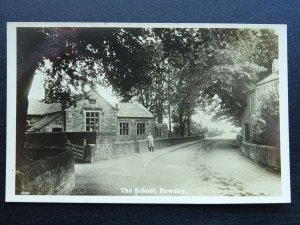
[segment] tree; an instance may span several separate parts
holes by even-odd
[[[226,47],[222,48],[215,48],[210,53],[214,55],[213,59],[214,63],[205,73],[208,73],[209,78],[207,84],[202,93],[205,106],[210,106],[208,111],[215,112],[215,118],[227,119],[236,125],[240,125],[240,118],[246,106],[247,93],[246,91],[253,87],[260,77],[259,75],[266,70],[255,62],[253,59],[254,55],[258,58],[258,53],[253,50],[253,47],[258,45],[261,41],[262,36],[257,34],[262,31],[257,30],[244,30],[234,42],[226,43]],[[271,64],[271,55],[267,63]],[[262,52],[259,54],[263,54],[263,50]]]

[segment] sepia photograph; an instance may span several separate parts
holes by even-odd
[[[6,202],[66,202],[89,203],[170,203],[177,204],[286,203],[290,202],[289,148],[288,124],[287,53],[286,26],[270,24],[189,24],[74,23],[7,23],[7,133]]]

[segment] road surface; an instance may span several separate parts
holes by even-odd
[[[76,178],[76,184],[73,195],[124,195],[132,196],[141,195],[145,196],[152,195],[168,196],[172,195],[201,196],[273,196],[280,195],[280,190],[281,182],[279,174],[269,171],[257,165],[253,162],[242,155],[239,150],[235,145],[235,141],[225,137],[217,137],[201,142],[190,142],[169,147],[152,152],[134,155],[123,158],[113,159],[105,161],[101,161],[91,164],[75,164]]]

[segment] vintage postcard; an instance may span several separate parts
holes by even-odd
[[[7,24],[7,144],[6,201],[11,202],[129,203],[214,204],[261,203],[290,203],[290,193],[288,107],[287,39],[286,25],[256,24],[188,24],[102,23],[11,23]]]

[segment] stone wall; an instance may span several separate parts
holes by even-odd
[[[193,136],[191,137],[178,137],[170,138],[154,139],[154,146],[155,144],[154,150],[182,143],[186,142],[200,140],[204,138],[200,136]],[[137,150],[140,154],[141,153],[149,151],[148,149],[148,145],[146,140],[138,140],[137,143]]]
[[[98,133],[97,136],[97,143],[95,153],[95,161],[104,160],[113,158],[122,157],[135,153],[135,141],[119,141],[117,137],[114,134],[110,133]]]
[[[113,158],[122,157],[133,154],[136,152],[135,146],[136,146],[134,141],[126,141],[122,142],[114,142],[113,147],[113,152],[112,156]]]
[[[148,151],[148,147],[147,143],[145,139],[141,140],[131,141],[119,141],[117,137],[112,134],[106,133],[101,133],[103,134],[97,133],[97,144],[95,152],[95,161],[111,159],[112,158],[122,157],[130,155],[136,153],[142,153]],[[165,147],[186,142],[200,140],[204,138],[200,136],[194,136],[192,137],[182,137],[168,138],[154,139],[155,149],[159,149]]]
[[[241,146],[241,150],[244,155],[259,164],[267,167],[274,170],[279,171],[280,171],[281,167],[280,158],[280,149],[272,146],[258,145],[242,141]]]
[[[48,149],[49,150],[41,149],[30,150],[33,155],[35,160],[22,167],[17,168],[16,177],[16,194],[44,195],[70,195],[75,185],[75,173],[73,153],[64,149],[56,149],[52,151]],[[39,151],[36,154],[35,151]]]
[[[97,139],[95,154],[95,161],[104,160],[112,158],[113,148],[113,144],[116,140],[116,135],[115,137],[114,133],[97,133],[96,141]]]

